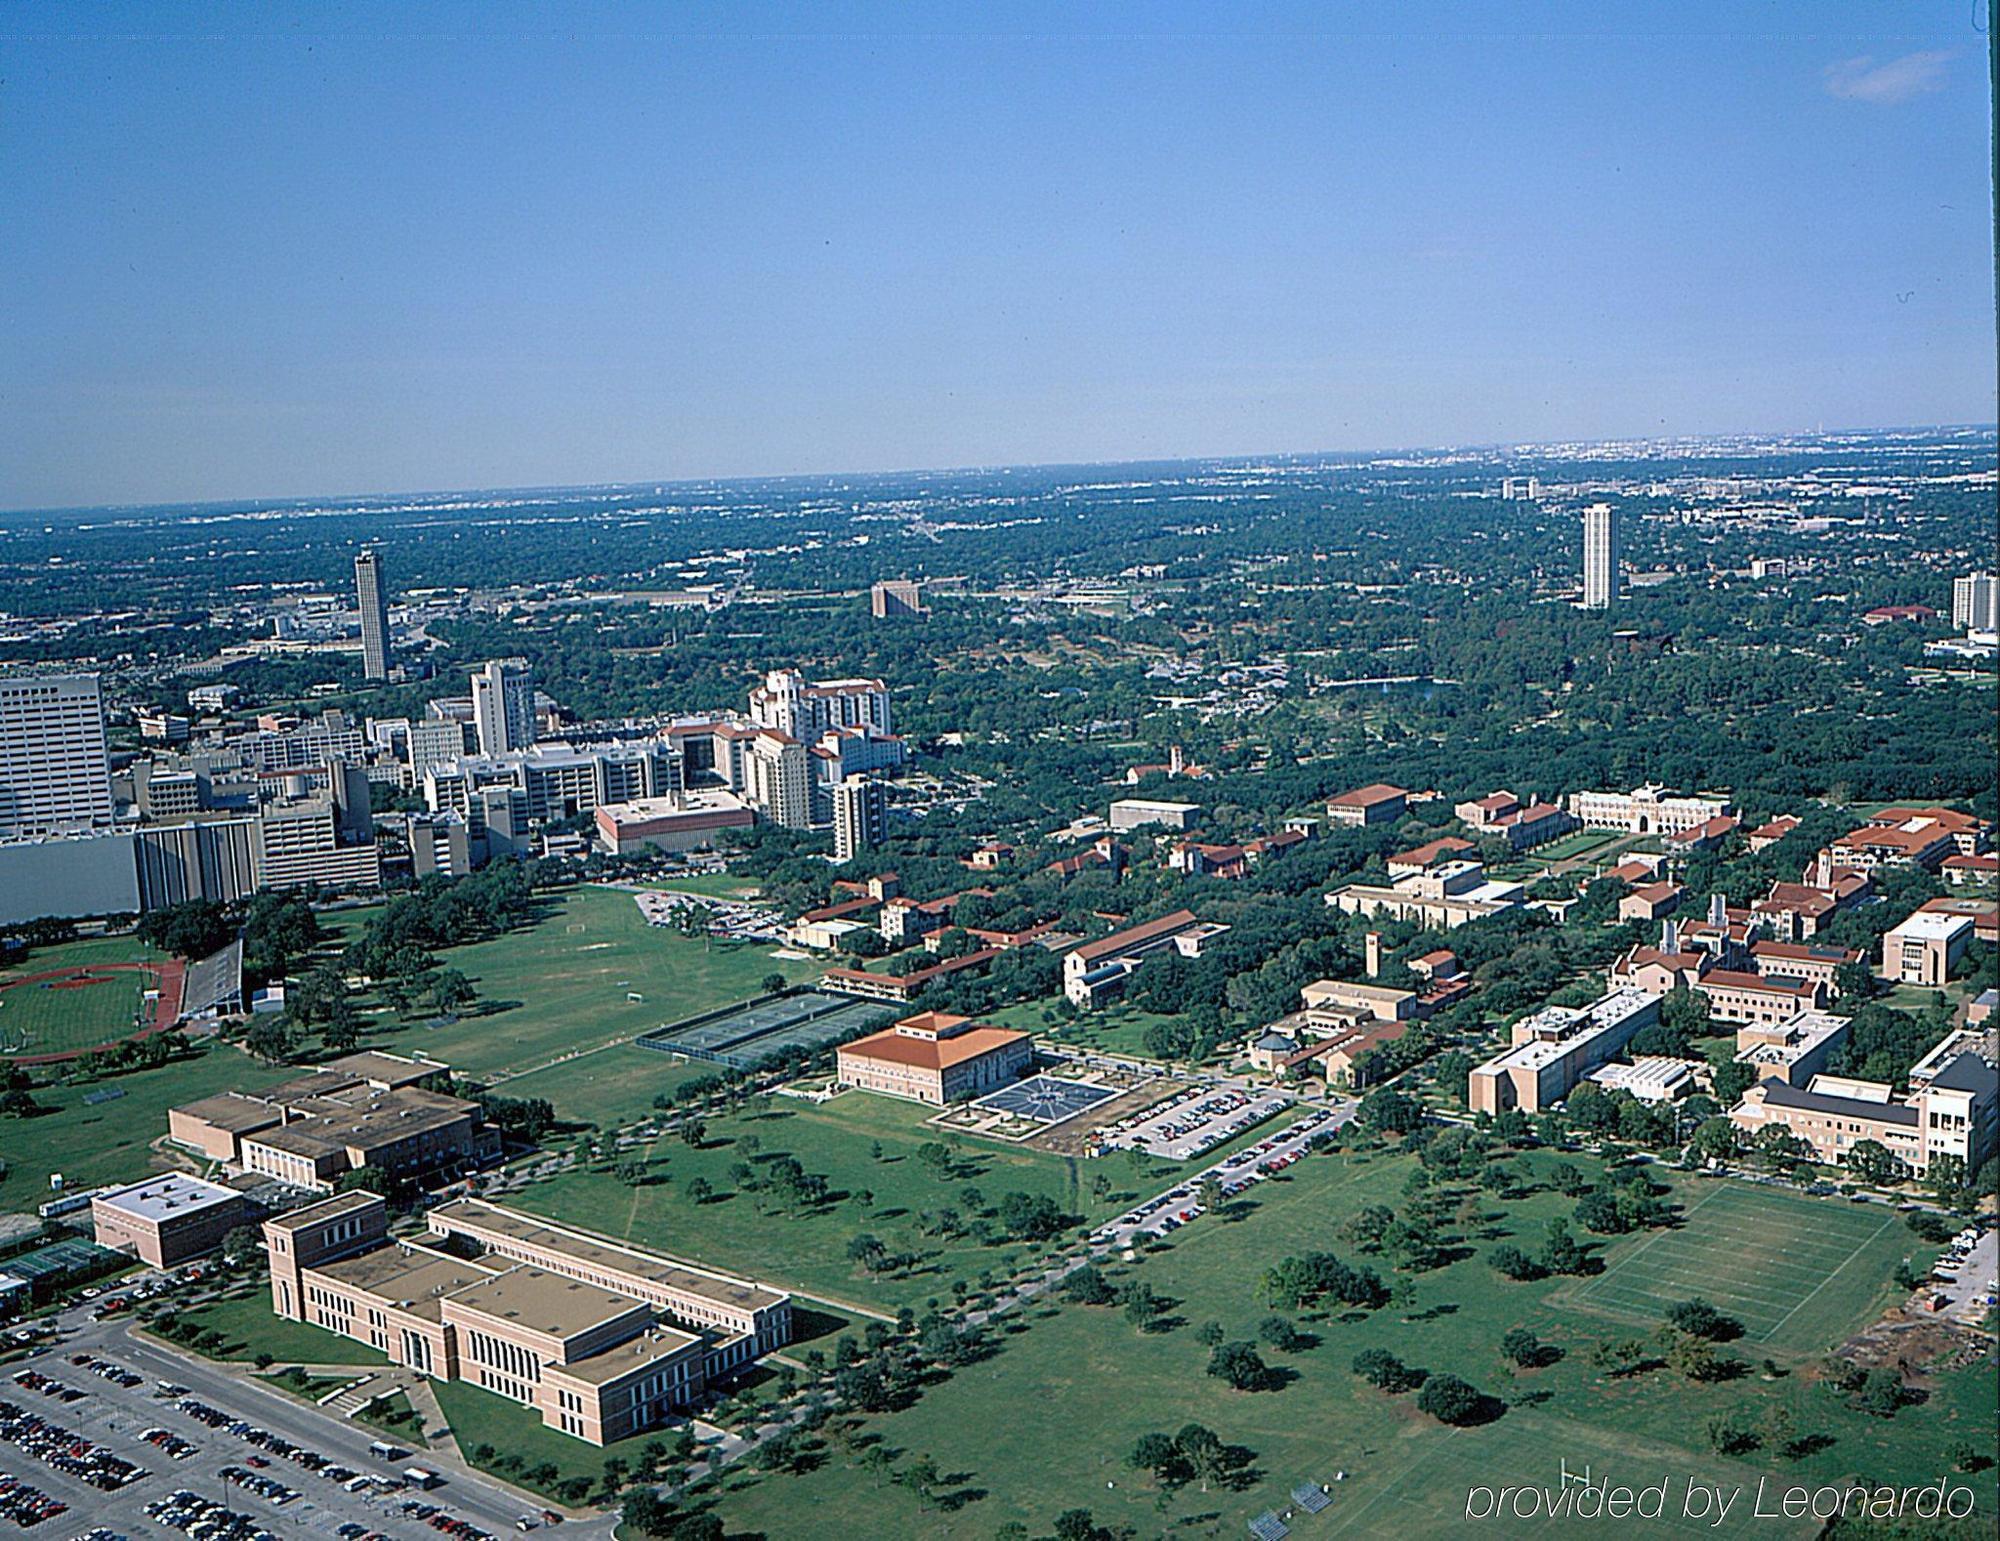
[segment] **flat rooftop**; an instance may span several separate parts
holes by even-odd
[[[391,1307],[431,1322],[440,1321],[442,1299],[493,1276],[492,1268],[479,1262],[453,1258],[403,1243],[392,1243],[351,1258],[315,1266],[311,1272],[365,1293]]]
[[[471,1311],[557,1339],[568,1339],[636,1312],[649,1313],[651,1308],[641,1300],[524,1264],[469,1284],[449,1297],[457,1309]]]
[[[755,1311],[783,1303],[789,1296],[756,1284],[687,1265],[480,1200],[466,1198],[429,1211],[433,1228],[445,1230],[488,1230],[522,1243],[549,1248],[601,1269],[626,1273],[690,1295],[706,1297],[740,1310]]]
[[[240,1191],[187,1174],[166,1174],[96,1195],[95,1201],[155,1224],[225,1203],[242,1200]]]
[[[639,1373],[675,1356],[702,1339],[667,1326],[655,1325],[640,1335],[601,1352],[566,1364],[544,1366],[544,1374],[565,1377],[590,1385],[603,1386],[626,1376]]]
[[[331,1219],[384,1203],[379,1196],[360,1190],[352,1190],[296,1209],[264,1222],[269,1226],[288,1231],[303,1225]]]

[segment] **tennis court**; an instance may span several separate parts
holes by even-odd
[[[1119,1088],[1084,1083],[1047,1075],[1034,1075],[977,1099],[973,1106],[1052,1125],[1072,1118],[1120,1095]]]
[[[640,1035],[635,1041],[641,1047],[738,1068],[747,1068],[788,1053],[821,1049],[890,1019],[894,1013],[884,1005],[824,992],[811,991],[729,1006]]]
[[[1576,1304],[1643,1323],[1656,1324],[1671,1304],[1699,1296],[1744,1323],[1746,1342],[1820,1351],[1844,1335],[1874,1300],[1904,1249],[1897,1214],[1877,1204],[1853,1205],[1736,1183],[1717,1185],[1691,1205],[1679,1227],[1641,1237],[1611,1257],[1606,1272],[1583,1284],[1572,1297]]]

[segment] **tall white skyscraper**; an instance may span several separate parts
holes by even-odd
[[[536,740],[533,678],[524,659],[491,660],[471,675],[474,721],[480,755],[492,756],[527,748]]]
[[[365,680],[384,680],[388,678],[391,653],[391,641],[382,569],[378,552],[371,549],[362,551],[355,559],[355,573]]]
[[[858,775],[845,778],[832,787],[834,850],[835,864],[845,864],[861,852],[880,843],[884,835],[885,807],[884,788],[880,782],[865,776]]]
[[[114,812],[99,678],[93,675],[14,675],[0,678],[0,839],[73,832],[111,823]]]
[[[1976,572],[1953,581],[1952,625],[1969,630],[1993,631],[2000,628],[2000,579],[1991,574]]]
[[[1619,545],[1616,511],[1608,504],[1596,504],[1585,508],[1583,515],[1583,605],[1590,609],[1607,609],[1619,599]]]

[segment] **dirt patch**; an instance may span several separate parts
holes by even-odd
[[[1994,1355],[1994,1342],[1984,1334],[1946,1319],[1898,1307],[1841,1346],[1837,1353],[1864,1368],[1893,1368],[1911,1385],[1925,1385],[1932,1377],[1971,1366]]]

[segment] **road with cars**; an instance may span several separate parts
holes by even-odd
[[[132,1334],[122,1317],[96,1320],[79,1308],[58,1318],[58,1334],[28,1358],[0,1370],[0,1472],[65,1507],[22,1533],[67,1538],[101,1527],[107,1540],[199,1533],[228,1541],[299,1537],[323,1541],[440,1536],[466,1541],[518,1535],[523,1521],[545,1528],[540,1507],[461,1466],[420,1450],[393,1459],[372,1448],[386,1436],[258,1383],[246,1375]],[[609,1517],[564,1523],[561,1535],[605,1541],[614,1525]],[[403,1476],[413,1466],[440,1475],[442,1483],[423,1491]],[[46,1450],[72,1451],[88,1446],[83,1458],[52,1464]],[[11,1493],[0,1493],[0,1538],[15,1527],[5,1509]],[[127,1466],[144,1475],[116,1481]],[[43,1436],[50,1427],[63,1431],[59,1441]],[[243,1520],[232,1524],[217,1505]]]

